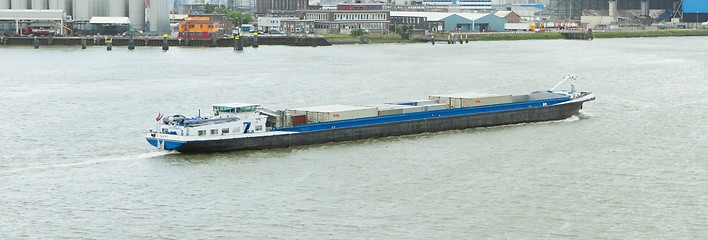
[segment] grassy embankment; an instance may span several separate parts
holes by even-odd
[[[693,36],[708,36],[708,29],[670,29],[665,30],[628,30],[624,31],[594,32],[594,38],[626,38],[649,37],[670,37]],[[368,43],[410,43],[421,42],[416,40],[409,40],[397,38],[393,38],[389,36],[384,37],[372,36],[367,35],[355,37],[348,35],[325,35],[325,38],[332,44],[345,44]],[[560,33],[549,33],[517,34],[498,34],[470,37],[469,41],[494,41],[517,40],[534,40],[557,39],[564,39]]]
[[[324,35],[324,38],[330,43],[334,45],[339,44],[362,44],[375,43],[418,43],[421,41],[413,40],[403,39],[397,34],[370,34],[359,36],[355,36],[340,34],[330,34],[328,35]]]
[[[594,32],[594,38],[626,38],[649,37],[670,37],[693,36],[708,36],[708,29],[687,29],[685,30],[632,30],[622,31],[600,32]],[[470,38],[470,41],[485,41],[508,40],[524,40],[547,39],[563,39],[563,36],[559,33],[535,33],[533,34],[501,34],[489,35],[472,38]]]
[[[667,29],[665,30],[632,30],[624,31],[602,32],[598,32],[594,33],[594,38],[626,38],[649,37],[670,37],[693,36],[708,36],[708,29],[670,29],[672,30]]]

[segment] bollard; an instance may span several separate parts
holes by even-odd
[[[217,44],[217,38],[215,35],[212,39],[211,47],[215,47],[219,46]]]
[[[98,45],[98,42],[97,37],[94,37],[93,40],[93,45]]]
[[[168,41],[168,36],[169,35],[165,34],[163,36],[163,43],[162,50],[166,51],[169,50]]]
[[[185,41],[185,46],[190,46],[190,38],[186,38]]]
[[[106,43],[107,47],[107,51],[111,51],[112,49],[112,39],[108,40],[107,38]]]
[[[234,45],[234,49],[237,50],[243,50],[243,40],[240,36],[240,34],[236,34],[234,37],[235,44]]]
[[[131,33],[129,37],[129,43],[128,48],[129,50],[133,50],[135,49],[134,38],[134,37]]]
[[[257,37],[258,33],[256,32],[254,32],[253,35],[253,42],[252,46],[253,48],[257,48],[259,47],[258,42],[258,35]]]
[[[35,49],[38,49],[39,47],[39,41],[37,37],[34,37],[34,39],[33,44]]]
[[[82,49],[86,49],[87,41],[87,40],[83,38],[81,39]]]
[[[149,46],[149,39],[145,38],[144,41],[144,46]]]

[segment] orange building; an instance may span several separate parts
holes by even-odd
[[[219,23],[210,21],[210,17],[187,17],[184,22],[179,24],[179,37],[184,38],[198,39],[199,38],[210,38],[218,36],[219,28]]]

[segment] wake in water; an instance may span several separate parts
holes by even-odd
[[[147,153],[143,153],[135,155],[127,156],[123,156],[109,157],[87,160],[76,162],[65,163],[49,164],[33,166],[20,167],[12,168],[0,169],[0,173],[17,172],[29,170],[44,169],[55,168],[70,167],[90,165],[95,164],[107,162],[120,161],[134,160],[141,159],[147,159],[161,156],[171,154],[170,152],[151,152]]]

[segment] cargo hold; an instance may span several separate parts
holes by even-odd
[[[466,93],[462,93],[439,95],[432,95],[428,98],[440,104],[447,104],[451,108],[455,108],[470,107],[487,105],[507,103],[512,103],[512,95],[489,94],[485,93],[479,93],[470,92]]]

